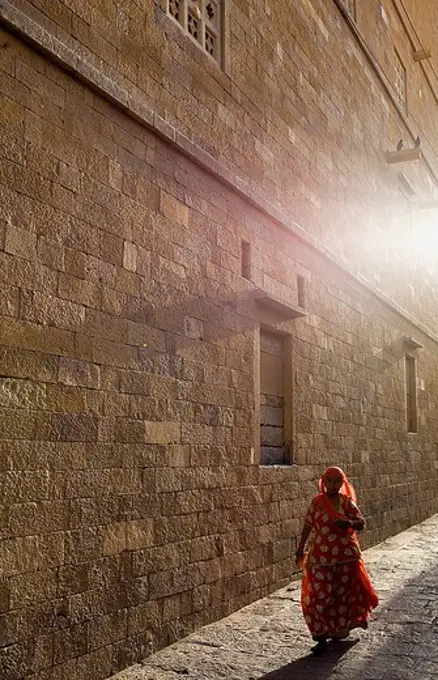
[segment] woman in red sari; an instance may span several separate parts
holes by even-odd
[[[304,616],[313,638],[318,643],[311,649],[316,655],[326,650],[328,639],[343,639],[355,628],[366,628],[370,613],[378,604],[378,599],[363,562],[356,532],[364,529],[364,519],[356,504],[356,496],[354,488],[349,482],[344,472],[339,467],[331,467],[325,471],[319,482],[320,493],[313,498],[307,513],[301,538],[296,554],[298,565],[303,567],[301,602]],[[313,540],[304,559],[304,553],[307,540],[313,530]]]

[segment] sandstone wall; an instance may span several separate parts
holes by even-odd
[[[319,472],[328,464],[342,464],[357,485],[368,524],[364,545],[374,543],[438,511],[436,456],[438,366],[432,280],[416,261],[409,270],[403,248],[366,249],[361,239],[374,212],[399,231],[406,225],[396,180],[381,159],[386,147],[407,134],[405,124],[379,88],[335,3],[296,3],[272,25],[276,7],[231,4],[228,73],[209,61],[153,3],[46,3],[14,4],[86,59],[102,59],[100,90],[109,87],[105,71],[144,90],[158,117],[142,125],[137,98],[131,101],[137,120],[20,38],[4,28],[0,37],[0,277],[2,282],[0,337],[0,676],[8,679],[77,680],[104,678],[209,621],[217,619],[288,582],[294,570],[295,541]],[[287,403],[292,466],[259,466],[259,323],[267,322],[251,301],[256,286],[297,306],[299,276],[305,283],[306,317],[267,324],[287,337],[285,362],[289,371]],[[280,215],[289,215],[357,273],[363,272],[432,332],[425,332],[355,278],[281,224]],[[405,432],[405,337],[418,340],[418,434]],[[178,148],[177,129],[189,135],[191,159]],[[251,245],[250,270],[242,270],[242,241]],[[219,162],[229,169],[226,183],[211,172]],[[414,170],[420,186],[427,174],[422,165]],[[425,294],[412,298],[409,287],[421,285]],[[244,198],[249,177],[253,194]]]

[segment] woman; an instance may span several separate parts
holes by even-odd
[[[356,532],[364,528],[364,520],[356,504],[356,493],[343,471],[337,467],[331,467],[326,470],[319,481],[320,494],[314,497],[308,510],[299,545],[296,552],[297,564],[303,567],[301,602],[304,616],[313,638],[317,643],[311,650],[317,655],[326,650],[328,638],[342,639],[348,636],[351,630],[358,627],[366,628],[369,615],[378,604],[378,599],[363,562]],[[304,560],[304,551],[308,537],[313,530],[314,539]]]

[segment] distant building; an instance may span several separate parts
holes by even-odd
[[[20,0],[2,0],[0,50],[0,471],[0,605],[5,633],[0,651],[0,675],[5,678],[101,680],[202,625],[227,614],[287,583],[294,571],[295,540],[320,473],[329,463],[343,466],[356,484],[369,525],[363,542],[370,545],[438,511],[438,331],[437,316],[438,188],[438,3],[434,0],[258,0]]]

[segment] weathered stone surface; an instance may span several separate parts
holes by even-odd
[[[127,269],[134,272],[137,270],[137,257],[138,259],[137,247],[135,244],[125,241],[124,243],[123,262],[123,266]]]
[[[23,408],[45,408],[45,386],[27,381],[8,378],[0,378],[0,407],[10,408],[14,407]]]
[[[100,367],[83,361],[73,360],[65,357],[61,357],[59,363],[59,381],[67,385],[79,386],[97,389],[100,387]]]
[[[36,235],[15,225],[8,225],[6,229],[4,249],[7,253],[30,260],[36,260]]]
[[[84,441],[97,441],[97,421],[94,415],[83,413],[66,413],[68,414],[55,413],[52,417],[52,425],[53,439],[60,441]]]

